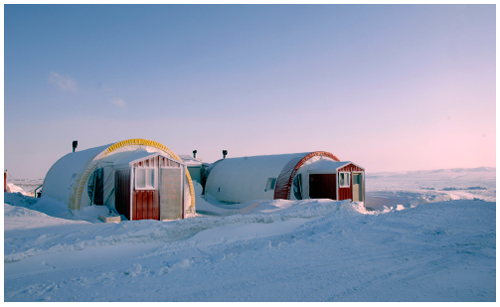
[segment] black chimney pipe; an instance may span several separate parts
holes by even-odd
[[[197,150],[193,150],[193,158],[196,158]]]
[[[73,149],[73,151],[74,153],[78,145],[78,141],[74,140],[76,141],[73,141],[72,145]]]
[[[226,151],[228,150],[224,150],[222,151],[223,155],[223,159],[227,158],[226,157],[228,152]]]

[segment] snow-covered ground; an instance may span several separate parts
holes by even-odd
[[[496,169],[482,168],[396,173],[367,174],[366,183],[367,210],[361,203],[337,202],[329,200],[277,201],[255,201],[233,205],[220,204],[211,197],[200,198],[200,185],[195,185],[197,217],[171,222],[162,222],[149,220],[106,224],[97,219],[99,215],[107,213],[107,208],[93,206],[79,212],[70,212],[66,205],[47,198],[35,199],[20,193],[4,193],[4,301],[496,301]]]
[[[39,186],[43,184],[43,179],[32,180],[16,179],[8,178],[7,183],[7,192],[15,193],[19,192],[26,195],[33,196],[34,196],[34,190],[38,188]]]

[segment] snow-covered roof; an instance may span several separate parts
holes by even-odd
[[[309,167],[308,172],[312,174],[326,174],[330,173],[335,172],[339,169],[351,163],[350,161],[339,162],[325,159],[323,159],[314,163]]]
[[[299,169],[305,165],[321,159],[338,161],[337,157],[330,153],[322,151],[288,154],[245,157],[223,159],[216,162],[208,169],[209,173],[206,186],[206,191],[218,200],[229,202],[241,202],[258,199],[270,199],[281,198],[288,199],[292,180]],[[275,179],[275,189],[267,188],[268,181]]]
[[[42,195],[61,201],[68,203],[70,203],[70,209],[79,209],[75,203],[75,191],[80,186],[84,186],[83,181],[80,185],[80,181],[85,173],[90,163],[91,164],[95,157],[108,148],[113,144],[106,145],[70,153],[64,156],[54,163],[47,173],[44,182]]]
[[[297,154],[290,154],[229,158],[223,159],[216,162],[210,170],[206,186],[206,191],[219,200],[230,202],[241,202],[258,199],[266,199],[271,197],[265,194],[273,194],[275,191],[265,191],[266,183],[269,178],[277,178],[284,167],[292,160],[300,161],[308,153],[299,153]]]
[[[120,153],[120,157],[113,162],[113,166],[126,165],[130,165],[134,163],[154,157],[158,156],[162,156],[168,159],[175,160],[166,155],[159,153],[153,153],[146,151],[142,149],[136,149],[138,150]],[[176,161],[181,164],[185,163],[181,163],[176,160]]]
[[[78,209],[90,205],[90,200],[88,195],[84,192],[87,186],[89,177],[100,163],[109,162],[113,163],[120,159],[123,162],[146,157],[149,155],[161,154],[181,162],[181,159],[171,150],[162,144],[155,141],[143,139],[130,139],[115,143],[70,153],[59,159],[48,171],[44,181],[42,196],[46,196],[67,203],[70,209]],[[191,208],[194,212],[195,201],[194,196],[194,188],[190,177],[186,171],[187,180],[189,184],[189,189]]]
[[[200,160],[202,159],[193,158],[192,156],[188,155],[178,155],[181,159],[184,164],[188,166],[196,166],[200,165],[200,166],[204,163]]]

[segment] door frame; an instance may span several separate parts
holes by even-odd
[[[364,185],[364,172],[358,171],[353,171],[351,175],[352,179],[352,187],[354,186],[354,179],[353,181],[354,175],[359,175],[360,177],[360,187],[361,191],[360,191],[363,199],[361,200],[357,200],[360,202],[364,202],[365,198],[365,195],[364,190],[365,192]],[[354,201],[354,189],[352,188],[352,201]]]

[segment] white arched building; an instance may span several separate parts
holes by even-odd
[[[67,154],[56,162],[49,170],[45,178],[43,186],[42,197],[49,197],[67,203],[70,209],[77,210],[92,205],[103,205],[115,210],[130,220],[150,219],[165,220],[182,219],[189,213],[195,213],[195,197],[194,190],[190,175],[186,167],[175,153],[165,146],[157,142],[144,139],[130,139],[120,142],[88,149]]]
[[[219,201],[231,203],[237,203],[260,199],[284,199],[295,200],[315,198],[327,198],[337,200],[350,199],[354,201],[364,202],[364,169],[349,161],[341,162],[337,157],[330,153],[321,151],[316,152],[234,158],[221,159],[207,169],[208,175],[205,191]]]

